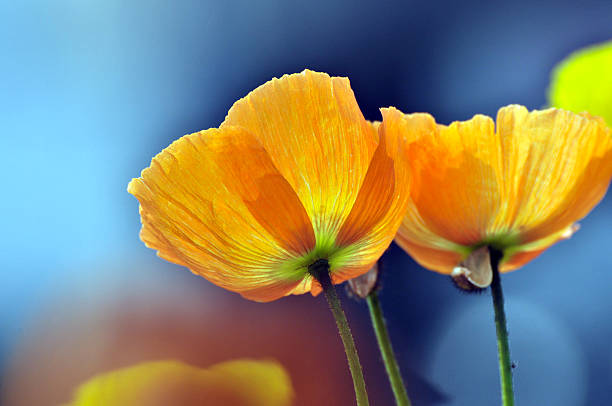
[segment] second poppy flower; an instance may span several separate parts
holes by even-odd
[[[412,180],[410,204],[395,241],[423,266],[448,275],[458,267],[487,262],[481,247],[490,247],[501,255],[500,271],[516,269],[537,256],[554,243],[571,235],[575,230],[575,222],[585,216],[604,196],[612,175],[612,137],[603,120],[584,114],[577,114],[558,109],[528,112],[523,106],[512,105],[499,109],[496,123],[489,117],[477,115],[469,121],[440,125],[428,114],[403,114],[394,108],[382,110],[387,134],[410,133],[420,138],[410,146]],[[491,273],[482,276],[475,282],[487,286],[491,282]]]

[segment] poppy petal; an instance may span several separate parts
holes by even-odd
[[[409,200],[410,183],[407,144],[413,140],[396,131],[387,131],[383,123],[379,128],[379,144],[373,156],[355,202],[348,217],[344,221],[337,238],[336,244],[343,248],[331,263],[334,280],[337,284],[366,272],[373,266],[392,241],[405,213]]]
[[[432,116],[423,113],[405,114],[394,108],[385,110],[383,123],[389,131],[412,135],[418,140],[409,145],[409,156],[411,175],[410,201],[396,238],[397,243],[410,253],[418,262],[439,272],[449,274],[459,261],[469,253],[468,247],[481,241],[489,223],[487,216],[495,212],[495,204],[499,202],[496,168],[487,162],[496,154],[484,147],[484,138],[470,145],[469,138],[475,133],[493,134],[493,122],[484,116],[476,116],[473,121],[452,124],[448,127],[437,124]],[[478,174],[478,177],[468,177],[465,173]]]
[[[377,143],[378,138],[375,129],[364,119],[346,78],[331,77],[326,74],[306,70],[299,74],[286,75],[279,79],[274,79],[259,87],[233,105],[221,127],[230,125],[245,128],[257,138],[268,152],[275,166],[295,191],[312,222],[318,245],[331,246],[355,201]]]
[[[499,136],[504,157],[503,177],[507,180],[505,184],[505,212],[499,216],[509,229],[518,230],[522,244],[534,242],[562,232],[575,222],[587,215],[605,194],[612,175],[612,138],[609,130],[601,120],[584,115],[578,115],[565,110],[553,109],[529,112],[523,106],[508,106],[499,110],[497,119]]]
[[[417,244],[412,240],[404,237],[404,233],[398,233],[394,241],[411,256],[417,262],[422,266],[440,273],[447,274],[451,274],[454,268],[465,257],[460,252],[443,248],[439,249],[424,246]]]
[[[276,169],[264,149],[252,135],[240,128],[225,127],[221,130],[212,129],[182,137],[155,157],[150,166],[142,172],[141,178],[133,179],[127,189],[140,200],[143,226],[141,235],[147,246],[159,251],[161,257],[185,266],[221,287],[241,293],[252,300],[267,301],[282,297],[298,285],[306,271],[295,266],[294,259],[314,248],[314,232],[303,207],[292,189]]]
[[[471,245],[481,241],[486,234],[500,204],[499,181],[497,167],[499,159],[494,141],[494,122],[486,116],[477,115],[471,120],[464,122],[455,122],[448,126],[439,125],[423,147],[430,149],[429,153],[421,155],[418,151],[414,151],[413,160],[415,183],[411,200],[426,223],[428,229],[445,239],[461,245]]]

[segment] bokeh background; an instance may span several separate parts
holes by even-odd
[[[4,405],[55,405],[70,399],[74,386],[99,372],[150,360],[176,358],[203,367],[234,357],[275,358],[289,369],[301,405],[343,405],[352,403],[352,386],[334,323],[322,298],[290,297],[271,304],[250,303],[160,259],[139,241],[138,201],[126,193],[126,186],[154,156],[178,136],[218,125],[233,102],[272,77],[309,68],[348,77],[367,119],[379,119],[378,107],[393,105],[406,112],[427,111],[444,123],[482,113],[493,115],[500,106],[517,102],[532,109],[546,106],[546,89],[552,67],[575,49],[612,38],[612,1],[459,1],[214,1],[26,0],[0,2],[0,118],[3,145],[0,253],[0,403]],[[607,405],[612,394],[612,265],[611,248],[612,196],[608,196],[581,224],[582,228],[572,239],[556,245],[526,267],[503,277],[518,405]],[[422,269],[394,245],[386,254],[381,297],[396,350],[415,405],[499,405],[499,390],[493,319],[489,295],[463,295],[445,277]],[[374,406],[393,404],[364,304],[344,298],[353,327]]]

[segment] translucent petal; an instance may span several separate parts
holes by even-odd
[[[230,125],[243,127],[256,136],[269,154],[274,164],[296,192],[312,222],[318,246],[331,246],[355,201],[377,143],[377,132],[363,117],[347,79],[306,70],[300,74],[286,75],[279,79],[274,79],[259,87],[234,104],[228,114],[222,127]]]
[[[282,296],[297,287],[306,271],[292,265],[292,261],[313,249],[315,242],[312,226],[304,208],[290,186],[275,168],[265,150],[253,136],[241,128],[225,127],[221,130],[213,129],[182,137],[154,158],[150,167],[143,171],[141,177],[133,180],[127,189],[141,202],[142,238],[149,247],[158,250],[161,257],[186,266],[195,273],[226,289],[238,292],[251,299],[263,301],[272,300]]]
[[[392,241],[401,222],[409,202],[410,188],[410,178],[408,156],[408,144],[415,139],[395,131],[387,131],[384,124],[379,127],[379,144],[369,165],[367,173],[356,200],[349,215],[345,220],[338,235],[336,243],[342,249],[331,261],[333,273],[332,278],[337,284],[366,272],[373,266]]]
[[[447,274],[452,268],[452,261],[464,257],[473,249],[483,245],[491,245],[506,252],[504,271],[520,266],[560,239],[580,219],[586,215],[604,196],[612,175],[612,140],[610,133],[601,119],[557,109],[529,112],[522,106],[511,105],[498,110],[496,130],[490,118],[478,115],[465,122],[456,122],[448,126],[436,125],[432,117],[424,114],[405,115],[391,109],[383,121],[396,131],[416,135],[419,140],[410,146],[412,178],[411,200],[397,238],[398,243],[425,266]]]

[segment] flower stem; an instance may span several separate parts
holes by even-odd
[[[493,275],[493,279],[491,285],[491,291],[495,316],[495,321],[497,337],[498,353],[501,387],[503,406],[514,406],[514,398],[512,372],[506,318],[504,308],[504,302],[499,270],[499,263],[504,255],[499,251],[491,248],[490,252]]]
[[[327,261],[321,259],[309,266],[309,271],[321,285],[331,311],[334,317],[344,346],[352,377],[358,406],[368,406],[369,404],[365,383],[361,366],[353,338],[345,315],[342,308],[329,274],[329,265]]]
[[[391,343],[377,292],[374,289],[367,297],[367,301],[373,326],[375,331],[379,347],[384,361],[385,367],[396,401],[396,405],[401,406],[411,406],[411,405],[398,365]]]

